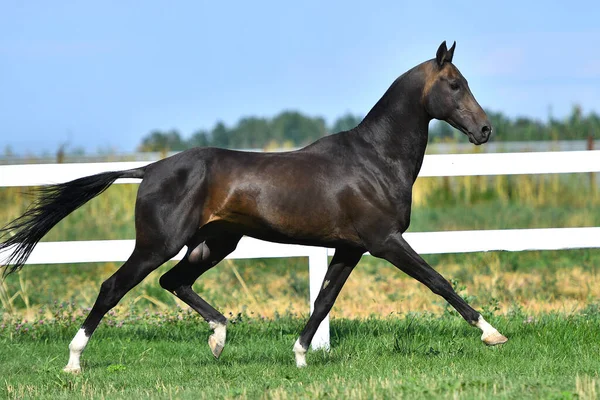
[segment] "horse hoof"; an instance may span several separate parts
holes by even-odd
[[[216,339],[214,334],[209,337],[208,343],[214,357],[217,359],[219,358],[224,348],[224,344],[219,342],[217,338]]]
[[[77,374],[81,373],[81,367],[76,367],[66,366],[63,370],[64,372],[73,374]]]
[[[295,355],[296,362],[296,366],[299,368],[303,368],[307,366],[306,359],[306,349],[303,348],[298,339],[295,343],[293,348]]]
[[[493,346],[505,343],[509,340],[508,339],[497,331],[490,334],[485,337],[482,337],[482,341],[487,345],[489,346]]]
[[[222,352],[225,344],[226,338],[226,324],[219,323],[213,322],[209,322],[209,325],[214,332],[208,339],[208,343],[214,357],[218,359]]]

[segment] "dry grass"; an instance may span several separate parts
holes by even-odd
[[[457,291],[479,310],[507,313],[516,308],[528,314],[554,311],[568,313],[577,311],[600,298],[600,276],[594,268],[578,266],[522,271],[506,271],[502,269],[497,255],[491,253],[486,260],[488,268],[476,273],[477,265],[449,264],[437,269],[453,283]],[[293,314],[306,316],[308,312],[308,269],[304,260],[281,260],[281,268],[273,265],[226,262],[209,272],[196,283],[195,290],[208,301],[230,317],[239,314],[272,318],[278,315]],[[440,314],[451,310],[444,300],[430,292],[426,287],[402,273],[387,263],[370,257],[365,257],[348,280],[332,311],[332,317],[361,318],[372,316],[384,317],[393,313],[426,312]],[[27,267],[18,277],[11,278],[11,285],[2,285],[3,312],[32,320],[51,317],[43,308],[53,302],[69,301],[81,307],[91,307],[97,295],[101,282],[118,267],[114,263],[100,266],[78,266],[86,269],[74,274],[63,269],[59,274],[47,275],[42,279],[37,273],[42,266]],[[115,310],[117,315],[127,313],[133,308],[161,311],[186,305],[162,289],[157,282],[165,268],[152,274],[128,295]],[[62,268],[54,265],[46,268]]]
[[[502,272],[497,270],[489,274],[473,275],[473,280],[465,285],[468,289],[460,291],[461,295],[468,297],[470,302],[479,309],[485,306],[497,306],[499,312],[505,313],[516,306],[520,306],[524,312],[531,313],[558,311],[570,313],[581,309],[594,299],[600,299],[600,276],[577,267],[546,271],[518,272]],[[357,268],[346,284],[332,311],[332,316],[352,318],[368,317],[373,315],[384,316],[394,313],[427,312],[438,314],[445,312],[447,306],[445,302],[421,284],[388,266],[381,274],[375,274]],[[291,310],[305,313],[308,308],[308,299],[289,294],[289,279],[284,276],[275,276],[268,284],[268,291],[260,284],[247,286],[252,297],[240,288],[232,288],[226,295],[220,294],[216,303],[222,309],[234,314],[252,312],[270,317],[277,313],[282,314]],[[439,269],[441,273],[450,278],[463,269],[456,264]],[[203,286],[218,289],[219,282],[211,279],[203,282]],[[307,274],[302,279],[309,279]]]

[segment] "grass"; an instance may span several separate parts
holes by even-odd
[[[332,348],[330,352],[314,351],[308,354],[308,369],[295,368],[291,348],[305,320],[287,316],[269,320],[239,317],[229,326],[227,346],[220,360],[214,360],[206,344],[210,329],[193,314],[184,310],[158,315],[128,316],[122,324],[103,324],[97,331],[83,356],[83,375],[73,376],[60,372],[67,359],[67,346],[82,318],[59,309],[53,322],[18,325],[6,323],[0,329],[0,372],[3,377],[0,392],[2,398],[211,398],[383,398],[436,399],[441,398],[596,399],[600,391],[598,369],[600,308],[593,304],[578,313],[526,315],[518,310],[503,316],[487,316],[510,339],[507,344],[489,349],[480,342],[478,332],[459,318],[448,315],[412,314],[394,315],[381,319],[332,319]]]

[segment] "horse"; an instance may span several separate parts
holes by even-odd
[[[421,168],[428,139],[428,126],[432,119],[445,121],[466,135],[472,144],[481,145],[489,140],[492,128],[487,116],[470,91],[467,81],[452,62],[456,41],[449,50],[444,40],[437,50],[435,57],[416,66],[398,77],[360,123],[353,129],[326,136],[298,150],[275,153],[259,153],[200,147],[187,150],[140,168],[96,174],[64,183],[39,187],[39,195],[26,212],[0,230],[0,250],[10,251],[4,270],[4,276],[19,270],[42,237],[63,218],[106,189],[118,178],[141,178],[135,205],[135,247],[128,260],[102,284],[94,305],[69,345],[69,359],[64,371],[74,373],[81,372],[80,356],[104,315],[150,273],[188,246],[184,258],[158,279],[160,285],[191,307],[207,322],[212,330],[207,343],[216,359],[222,354],[226,339],[227,318],[191,289],[195,281],[231,253],[244,235],[267,241],[334,248],[335,252],[314,305],[314,310],[293,346],[297,367],[305,367],[307,350],[319,325],[329,312],[347,279],[365,252],[388,261],[444,299],[470,324],[482,330],[481,340],[487,345],[497,345],[508,341],[456,292],[451,284],[412,249],[403,236],[410,223],[413,185]]]

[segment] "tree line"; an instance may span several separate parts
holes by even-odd
[[[284,111],[271,118],[255,117],[251,116],[241,118],[234,126],[227,126],[222,122],[217,122],[211,130],[201,129],[186,138],[178,131],[174,129],[166,131],[154,130],[145,136],[139,146],[139,151],[179,151],[198,146],[205,147],[209,146],[226,148],[249,149],[259,149],[292,148],[305,145],[329,134],[352,129],[360,123],[362,116],[348,113],[338,118],[329,126],[321,116],[309,116],[297,111]],[[548,118],[546,122],[527,117],[511,118],[500,112],[486,111],[494,128],[493,141],[530,141],[586,139],[591,136],[595,137],[600,130],[600,116],[594,112],[584,115],[580,106],[574,106],[569,116],[563,119]],[[459,139],[462,134],[443,121],[434,121],[430,128],[430,141],[437,141]]]

